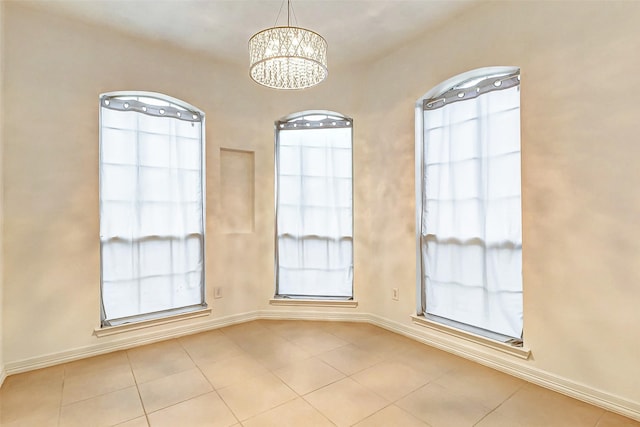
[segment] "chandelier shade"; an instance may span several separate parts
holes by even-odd
[[[259,84],[276,89],[304,89],[315,85],[323,81],[327,76],[327,44],[324,38],[315,32],[297,27],[287,26],[285,27],[272,27],[259,32],[252,36],[249,41],[250,71],[250,77]]]

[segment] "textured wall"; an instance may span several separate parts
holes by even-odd
[[[366,271],[375,303],[370,311],[405,324],[408,313],[415,310],[414,153],[414,128],[413,105],[420,96],[445,79],[475,68],[496,65],[521,66],[524,323],[525,344],[533,351],[528,366],[640,403],[639,375],[640,342],[629,337],[640,324],[640,311],[636,307],[640,297],[640,231],[636,225],[640,213],[637,122],[640,115],[640,107],[634,95],[640,92],[640,61],[632,52],[640,51],[640,2],[581,2],[579,8],[569,2],[492,2],[479,4],[422,38],[371,64],[356,138],[362,148],[358,155],[360,195],[365,195],[366,217],[357,221],[360,240],[360,258],[384,257],[385,263],[370,263]],[[391,287],[400,287],[400,302],[391,301]]]
[[[4,145],[4,129],[3,125],[4,115],[4,25],[4,4],[0,2],[0,386],[2,383],[2,378],[4,373],[3,320],[4,313],[3,304],[3,277],[4,259],[3,242],[4,232],[3,221],[4,213],[2,192],[4,188],[4,161],[3,157]]]
[[[6,279],[4,313],[5,362],[13,362],[90,346],[117,338],[97,338],[91,334],[99,322],[98,122],[98,94],[118,90],[143,90],[161,92],[195,105],[206,113],[207,211],[206,252],[207,301],[213,308],[213,317],[221,317],[255,311],[273,296],[273,196],[273,124],[276,119],[296,111],[311,109],[329,109],[351,114],[351,92],[345,82],[331,76],[319,87],[304,92],[284,93],[260,87],[251,81],[245,68],[232,67],[187,51],[128,37],[29,8],[17,2],[6,2],[6,9],[6,106],[6,224]],[[220,203],[236,203],[221,197],[234,183],[221,182],[221,148],[254,152],[255,208],[253,231],[229,234],[229,219],[221,211]],[[213,299],[214,287],[222,287],[223,299]],[[249,185],[244,174],[238,185]],[[154,328],[158,331],[171,329],[166,326]],[[229,178],[236,172],[227,170]]]
[[[273,121],[290,113],[310,109],[332,109],[354,118],[355,294],[360,306],[347,312],[373,314],[409,327],[415,304],[414,102],[427,90],[453,75],[482,66],[515,65],[522,67],[522,119],[525,340],[533,359],[517,364],[640,404],[640,390],[637,385],[640,344],[633,334],[640,323],[637,302],[640,298],[640,233],[635,225],[640,213],[637,123],[640,111],[634,95],[640,92],[638,70],[640,2],[579,3],[553,2],[482,2],[429,34],[376,61],[330,72],[328,82],[304,92],[284,93],[258,87],[249,80],[244,68],[225,65],[192,53],[115,34],[102,29],[43,14],[15,2],[5,3],[4,179],[5,191],[4,361],[8,363],[94,345],[93,328],[98,325],[99,278],[97,125],[97,99],[100,92],[137,89],[163,92],[193,104],[207,113],[207,300],[218,317],[260,310],[281,311],[267,303],[273,292]],[[254,233],[225,233],[220,199],[220,148],[254,152]],[[213,300],[213,287],[223,286],[223,299]],[[391,300],[391,288],[399,288],[400,301]]]
[[[225,233],[253,233],[255,213],[254,201],[255,187],[255,153],[250,151],[221,148],[219,169],[220,173],[220,189],[219,194],[220,200],[221,230]]]

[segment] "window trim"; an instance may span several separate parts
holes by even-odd
[[[206,115],[202,110],[184,101],[162,93],[146,91],[113,91],[99,94],[98,99],[98,135],[99,139],[98,162],[98,194],[99,212],[102,213],[102,199],[100,193],[102,177],[102,108],[108,108],[103,105],[104,99],[133,97],[140,98],[149,98],[172,104],[198,116],[188,121],[197,121],[201,123],[200,136],[201,146],[200,176],[202,192],[202,207],[201,211],[202,233],[202,279],[200,304],[186,306],[112,319],[107,319],[103,301],[103,240],[100,235],[100,291],[99,304],[100,328],[106,330],[112,328],[119,330],[138,329],[148,324],[167,323],[162,320],[173,321],[194,317],[189,315],[191,313],[197,316],[200,312],[206,311],[205,316],[211,312],[206,301],[206,158]],[[127,328],[127,325],[143,325],[135,328]],[[145,114],[143,110],[131,109],[141,114]]]
[[[134,322],[121,324],[110,326],[101,326],[94,329],[94,335],[99,338],[148,328],[197,318],[209,316],[212,312],[212,308],[204,306],[197,305],[195,306],[190,306],[178,312],[170,313],[165,316],[152,318],[140,319]]]
[[[529,355],[529,350],[524,347],[524,318],[522,335],[519,341],[509,337],[471,325],[464,324],[454,320],[441,318],[437,316],[426,313],[423,306],[423,266],[421,233],[422,227],[423,193],[424,171],[422,165],[424,141],[424,111],[439,98],[447,97],[463,88],[480,86],[482,93],[494,90],[493,83],[504,78],[512,78],[515,72],[519,83],[520,77],[520,68],[513,66],[495,66],[475,69],[454,76],[435,86],[418,99],[415,104],[415,193],[416,209],[415,213],[416,283],[416,314],[411,316],[415,324],[443,332],[510,353],[526,359]],[[473,82],[474,86],[465,86],[469,82]],[[452,98],[452,102],[458,101]],[[515,350],[504,350],[510,348]],[[484,84],[479,85],[484,80]]]
[[[280,296],[276,295],[268,301],[270,305],[279,306],[300,306],[313,307],[356,308],[358,305],[358,301],[352,298],[346,299],[343,297],[324,298],[316,297],[311,298],[307,297],[294,298],[289,296]]]
[[[275,141],[274,154],[275,175],[274,184],[274,210],[275,214],[274,223],[274,276],[275,288],[274,297],[270,300],[270,304],[276,305],[337,306],[335,305],[345,306],[341,301],[351,302],[347,306],[357,305],[355,298],[355,274],[354,261],[355,257],[354,240],[354,191],[353,130],[353,119],[340,113],[329,110],[304,110],[287,115],[275,121],[274,126]],[[316,123],[320,126],[330,128],[347,127],[351,129],[350,135],[351,141],[351,204],[351,261],[352,266],[351,297],[337,296],[295,295],[279,293],[279,281],[278,220],[278,205],[279,195],[278,188],[279,162],[280,130],[293,129],[298,127],[293,124],[297,121],[305,127],[311,127],[312,123]],[[303,120],[304,117],[316,115],[321,116],[326,116],[326,119],[310,121]]]
[[[435,316],[429,315],[412,315],[411,318],[413,323],[419,326],[460,339],[484,346],[525,360],[529,359],[532,350],[522,344],[518,344],[507,341],[503,341],[491,335],[485,335],[481,329],[446,319],[446,322],[442,321]],[[455,326],[456,323],[462,327]]]

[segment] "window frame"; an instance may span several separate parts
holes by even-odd
[[[144,324],[158,320],[177,318],[190,318],[190,313],[198,313],[207,308],[206,297],[206,149],[206,119],[204,111],[184,101],[162,93],[146,91],[114,91],[99,94],[99,110],[98,133],[99,137],[98,164],[98,192],[100,231],[100,329],[120,328],[127,325]],[[201,242],[200,253],[202,261],[202,269],[200,277],[200,303],[115,318],[107,318],[103,300],[104,293],[103,289],[104,283],[104,244],[101,227],[103,210],[102,190],[103,176],[103,152],[102,111],[108,105],[104,100],[119,99],[125,100],[129,98],[142,98],[153,99],[165,103],[169,103],[169,107],[187,112],[194,115],[192,122],[200,122],[200,147],[201,155],[199,168],[201,191],[201,200],[199,200],[201,206],[200,219],[202,227],[200,235]],[[139,114],[147,114],[142,111],[135,111]]]
[[[506,335],[450,319],[437,316],[426,312],[426,286],[424,282],[422,239],[423,199],[425,190],[423,186],[424,180],[424,112],[427,104],[453,102],[462,101],[456,98],[456,93],[463,89],[476,86],[483,81],[485,87],[481,93],[497,90],[501,83],[492,88],[491,84],[504,78],[517,74],[518,86],[520,81],[520,68],[512,66],[495,66],[475,69],[452,77],[435,86],[416,101],[415,111],[415,187],[416,215],[415,219],[416,247],[416,314],[413,319],[415,323],[423,325],[430,323],[438,326],[433,329],[446,331],[447,328],[454,331],[453,335],[459,335],[475,337],[481,337],[486,340],[494,341],[515,347],[523,347],[524,331],[524,315],[522,333],[519,338]],[[522,298],[524,302],[524,280],[522,280]],[[522,215],[522,185],[520,197],[521,215]],[[522,168],[519,175],[522,176]]]
[[[274,224],[274,271],[275,293],[272,303],[278,300],[282,301],[287,300],[307,301],[346,302],[355,301],[354,246],[354,203],[353,192],[354,188],[353,135],[353,119],[338,112],[327,110],[306,110],[293,113],[276,120],[274,124],[275,143],[274,148],[274,163],[275,167],[274,182],[275,219]],[[299,125],[307,127],[320,126],[327,129],[345,127],[350,128],[351,178],[351,234],[350,238],[351,246],[351,296],[345,296],[290,294],[281,294],[279,284],[279,253],[278,230],[279,185],[280,165],[280,130],[287,130],[287,126],[296,129]],[[325,116],[320,120],[306,120],[305,118],[313,116]]]

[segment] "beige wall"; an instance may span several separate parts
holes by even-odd
[[[524,304],[524,338],[533,355],[526,366],[628,399],[640,405],[639,377],[640,341],[635,338],[640,321],[640,230],[636,225],[640,216],[640,181],[638,131],[640,108],[636,95],[640,92],[640,59],[633,52],[640,52],[640,2],[625,2],[567,2],[492,2],[479,4],[438,30],[371,64],[356,141],[364,147],[357,155],[359,193],[366,193],[367,216],[357,222],[360,256],[371,259],[377,254],[385,262],[367,264],[368,291],[375,300],[369,310],[391,320],[408,324],[407,314],[414,310],[415,279],[414,212],[414,102],[434,85],[465,71],[490,65],[512,65],[521,66]],[[401,302],[391,302],[391,287],[400,287]]]
[[[4,137],[3,121],[4,117],[4,93],[3,93],[4,79],[4,4],[0,1],[0,386],[2,385],[4,374],[3,331],[3,276],[3,260],[4,256],[3,249],[3,238],[4,234],[3,219],[3,196],[2,196],[4,185],[4,169],[3,165]]]
[[[29,8],[16,2],[7,2],[6,7],[6,106],[6,170],[5,219],[6,268],[4,341],[6,362],[12,363],[64,352],[83,351],[91,346],[122,338],[97,338],[91,334],[99,324],[98,133],[98,93],[117,90],[144,90],[161,92],[186,101],[205,111],[207,131],[207,237],[206,241],[207,299],[216,318],[255,312],[273,293],[273,121],[295,111],[322,108],[350,114],[352,110],[352,91],[344,74],[335,73],[321,86],[305,92],[284,93],[259,87],[249,79],[245,67],[225,65],[187,51],[135,39]],[[229,233],[219,209],[221,147],[255,152],[255,233]],[[223,287],[223,299],[213,299],[213,287]],[[154,328],[156,332],[172,330],[172,326]]]
[[[56,354],[73,354],[123,337],[97,338],[91,334],[98,324],[99,272],[97,153],[97,97],[100,92],[137,89],[163,92],[195,105],[207,113],[207,298],[217,319],[249,313],[370,314],[405,328],[412,328],[409,317],[415,310],[414,141],[413,103],[434,85],[461,72],[489,65],[516,65],[522,67],[522,114],[525,341],[533,352],[530,361],[509,360],[509,364],[554,380],[563,380],[631,403],[640,415],[640,391],[636,384],[640,343],[632,337],[640,322],[637,303],[640,299],[640,235],[633,221],[640,215],[640,200],[633,194],[640,181],[634,130],[640,112],[633,94],[639,93],[638,67],[640,2],[603,3],[521,2],[483,2],[441,28],[372,63],[332,70],[327,82],[304,92],[284,93],[258,87],[248,79],[245,67],[227,65],[186,51],[110,33],[106,30],[51,16],[10,1],[5,7],[5,119],[4,163],[5,198],[4,360],[8,365]],[[292,112],[317,108],[334,110],[354,117],[355,294],[360,306],[356,309],[280,308],[267,304],[273,293],[273,120]],[[220,148],[253,151],[255,169],[254,232],[228,233],[220,207]],[[222,286],[224,298],[213,300],[213,287]],[[173,326],[159,326],[151,331],[171,334]],[[400,289],[400,301],[390,299],[393,287]]]

